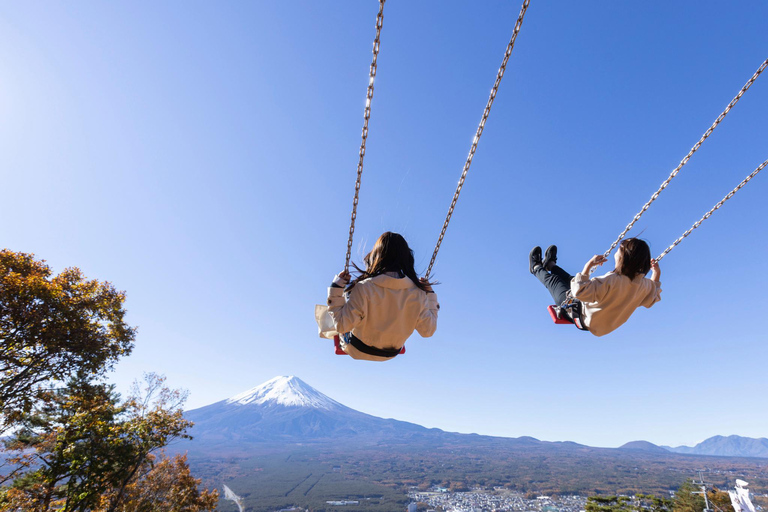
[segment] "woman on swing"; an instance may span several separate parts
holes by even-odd
[[[379,237],[370,253],[364,257],[366,268],[362,270],[353,264],[359,275],[350,283],[350,273],[345,271],[337,275],[328,291],[328,311],[340,336],[342,349],[353,358],[377,361],[386,361],[396,356],[415,329],[423,337],[431,337],[436,330],[439,305],[430,283],[424,278],[418,278],[414,268],[414,256],[405,239],[397,233],[385,232]]]
[[[594,336],[603,336],[613,331],[626,322],[638,306],[649,308],[661,299],[660,272],[658,263],[651,258],[649,246],[645,241],[635,238],[629,238],[621,242],[615,255],[615,269],[600,277],[590,278],[590,272],[594,267],[602,265],[608,259],[602,255],[594,255],[575,277],[556,265],[557,257],[557,247],[553,245],[547,249],[543,261],[541,247],[534,247],[529,256],[529,271],[542,282],[558,305],[562,305],[572,299],[580,303],[573,309],[578,312],[580,306],[582,322]],[[650,280],[644,277],[651,270]]]

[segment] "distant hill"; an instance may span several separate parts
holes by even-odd
[[[663,447],[673,452],[683,454],[737,457],[747,457],[768,458],[768,439],[764,438],[751,438],[734,435],[728,436],[720,436],[718,435],[707,439],[698,444],[693,447],[684,446],[672,447]]]
[[[646,441],[632,441],[623,445],[618,449],[625,450],[635,450],[656,453],[669,453],[668,449],[662,447]]]

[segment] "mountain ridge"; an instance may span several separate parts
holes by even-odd
[[[185,412],[185,417],[195,423],[191,432],[198,446],[219,447],[276,446],[314,444],[328,445],[345,444],[354,446],[375,445],[405,445],[416,442],[430,446],[450,444],[493,444],[522,449],[565,451],[606,450],[569,441],[557,442],[541,441],[528,435],[515,438],[446,432],[437,428],[430,428],[404,421],[376,417],[350,408],[325,395],[295,376],[278,376],[250,389],[218,402]],[[768,458],[768,439],[762,438],[756,439],[733,436],[713,436],[693,447],[681,446],[673,448],[640,440],[625,443],[617,450],[653,453],[658,455],[673,454]]]
[[[684,446],[671,447],[663,446],[661,447],[675,453],[695,455],[723,456],[732,457],[745,457],[768,458],[768,439],[764,438],[752,438],[735,435],[724,436],[720,435],[716,435],[704,440],[692,447]]]

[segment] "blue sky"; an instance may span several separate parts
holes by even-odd
[[[548,293],[526,270],[531,246],[559,245],[561,266],[575,273],[592,254],[602,254],[768,55],[767,3],[686,1],[663,3],[532,1],[433,274],[442,308],[438,331],[431,339],[411,338],[406,355],[386,364],[371,364],[334,356],[328,343],[317,337],[312,311],[333,275],[343,267],[377,1],[265,2],[150,2],[6,3],[0,6],[0,93],[1,245],[46,259],[57,272],[72,265],[127,292],[128,321],[140,328],[135,349],[110,378],[123,390],[146,370],[164,373],[172,386],[190,389],[190,408],[221,400],[278,375],[294,375],[348,406],[372,414],[455,431],[615,446],[638,439],[669,445],[691,444],[716,434],[768,437],[765,378],[768,343],[764,325],[767,234],[764,222],[768,175],[761,174],[662,261],[662,303],[636,313],[623,328],[602,339],[548,321]],[[518,2],[409,2],[387,1],[353,256],[358,262],[383,230],[402,232],[415,251],[418,270],[425,270],[520,6]],[[768,77],[762,76],[635,227],[658,254],[768,156]]]

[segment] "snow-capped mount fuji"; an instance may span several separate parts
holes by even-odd
[[[244,405],[249,405],[297,407],[309,407],[317,409],[324,409],[329,411],[347,409],[343,405],[319,392],[295,376],[278,376],[260,385],[225,400],[227,404]]]
[[[313,388],[295,376],[281,376],[219,402],[197,409],[185,412],[185,417],[195,423],[190,432],[196,445],[217,446],[269,445],[333,443],[375,444],[387,439],[402,442],[425,433],[440,435],[442,431],[396,420],[380,418],[359,412],[343,405]]]
[[[590,448],[569,442],[544,442],[530,437],[508,438],[451,433],[398,420],[380,418],[354,410],[332,399],[292,375],[274,378],[258,386],[211,405],[185,412],[185,417],[195,423],[190,432],[194,439],[191,444],[181,442],[175,447],[181,451],[188,450],[193,454],[235,453],[240,454],[279,450],[292,446],[336,448],[346,451],[356,448],[377,446],[389,449],[401,447],[409,451],[416,449],[434,450],[440,448],[456,449],[460,447],[475,446],[534,451],[590,450]]]

